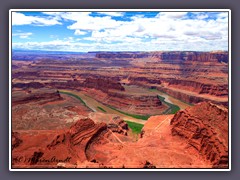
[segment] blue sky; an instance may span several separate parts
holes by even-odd
[[[228,50],[228,12],[22,12],[12,12],[12,45],[13,49],[35,50],[72,51],[82,52],[95,51],[179,51],[205,51]]]

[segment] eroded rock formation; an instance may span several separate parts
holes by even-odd
[[[195,104],[201,102],[207,101],[212,102],[216,104],[220,104],[225,106],[226,108],[228,105],[228,97],[224,98],[218,98],[220,99],[214,98],[212,100],[211,96],[200,96],[196,93],[187,93],[176,89],[172,89],[168,88],[157,87],[158,90],[165,92],[170,95],[185,102],[192,103],[190,104]]]
[[[199,94],[208,94],[216,96],[227,96],[228,94],[228,85],[221,85],[205,84],[201,82],[200,82],[185,80],[172,79],[168,82],[168,86],[170,87],[179,88],[185,90],[192,91],[190,92],[195,92]]]
[[[228,168],[228,118],[226,106],[228,105],[228,52],[176,52],[96,52],[89,56],[71,55],[51,56],[39,56],[36,61],[13,61],[12,84],[12,150],[14,167],[59,168],[201,168]],[[160,101],[157,95],[160,91],[169,94],[164,97],[175,104],[176,100],[171,101],[171,96],[183,101],[194,104],[204,101],[208,101],[173,115],[166,115],[152,116],[146,121],[137,121],[121,114],[150,115],[161,114],[168,108],[166,103]],[[133,140],[131,131],[126,122],[119,118],[113,119],[117,112],[127,120],[144,124],[141,137]],[[61,94],[55,89],[63,89],[76,95],[75,97],[65,94]],[[81,97],[89,107],[80,102],[76,96]],[[215,104],[224,104],[224,108]]]
[[[13,91],[12,94],[12,104],[13,106],[19,104],[24,104],[29,102],[33,102],[40,101],[49,102],[59,100],[63,99],[62,98],[60,95],[59,91],[52,89],[44,88],[40,89],[42,88],[38,89],[29,89],[25,91]]]
[[[95,138],[104,134],[104,131],[108,130],[107,129],[107,125],[104,123],[99,123],[95,124],[91,119],[87,118],[86,119],[82,119],[78,121],[73,125],[70,128],[66,133],[57,136],[47,147],[50,150],[52,150],[51,153],[52,154],[52,151],[57,151],[56,149],[61,148],[63,148],[63,145],[68,145],[64,148],[71,148],[69,149],[72,153],[69,154],[71,157],[74,153],[78,158],[78,159],[82,161],[87,160],[87,156],[86,152],[91,143],[93,142]]]
[[[144,126],[142,132],[141,137],[136,143],[129,135],[129,128],[125,122],[118,117],[112,119],[108,121],[98,120],[94,121],[88,118],[80,119],[69,128],[51,131],[47,130],[43,131],[26,131],[13,134],[12,138],[13,146],[13,155],[14,167],[38,167],[83,168],[228,168],[228,112],[224,107],[205,102],[180,112],[175,115],[163,115],[150,117]],[[24,161],[19,161],[18,156],[26,158]]]
[[[97,156],[92,148],[92,144],[99,145],[109,143],[111,143],[111,135],[113,139],[114,138],[113,134],[118,134],[118,136],[126,136],[127,134],[128,127],[126,123],[119,119],[114,120],[114,123],[109,123],[108,125],[105,123],[94,123],[94,121],[88,118],[84,118],[79,120],[68,129],[64,130],[52,131],[38,131],[36,135],[34,131],[29,131],[29,134],[27,131],[21,134],[14,132],[12,137],[13,157],[14,165],[19,166],[29,166],[34,165],[34,167],[42,167],[40,166],[49,167],[55,167],[59,165],[58,163],[69,163],[73,165],[77,163],[84,164],[85,161],[92,162],[97,161],[93,159]],[[24,157],[24,161],[16,161],[18,156]],[[49,141],[38,143],[38,139],[45,139]],[[126,130],[124,134],[122,130]],[[34,136],[30,136],[33,132]],[[26,151],[22,151],[23,148]],[[21,147],[18,145],[21,144]]]
[[[44,84],[37,82],[31,82],[29,83],[16,83],[11,86],[14,88],[21,88],[25,89],[32,88],[38,89],[39,88],[44,88],[45,87]]]
[[[168,93],[173,96],[189,103],[195,103],[203,101],[210,101],[216,103],[227,105],[228,97],[228,52],[223,51],[207,52],[181,51],[156,51],[154,52],[101,52],[87,53],[82,57],[76,54],[72,55],[62,55],[59,61],[59,56],[51,56],[51,59],[46,61],[47,55],[39,57],[37,61],[30,62],[28,61],[13,61],[13,66],[18,68],[13,70],[13,87],[33,88],[46,87],[61,89],[68,89],[81,91],[84,88],[88,88],[100,90],[106,93],[113,90],[124,92],[125,86],[132,85],[137,85],[142,87],[160,89]],[[24,83],[26,81],[31,83]]]
[[[189,145],[194,148],[203,156],[212,163],[215,168],[228,168],[228,111],[226,108],[210,103],[202,102],[204,103],[200,103],[193,107],[177,113],[171,121],[172,129],[172,135],[176,136],[176,135],[186,139]]]
[[[10,133],[12,134],[12,151],[15,147],[16,148],[23,142],[22,139],[19,138],[19,133],[15,132]]]
[[[77,120],[82,117],[86,117],[92,110],[87,107],[83,104],[78,102],[79,100],[70,96],[64,94],[60,94],[58,90],[54,89],[44,88],[35,89],[31,88],[25,89],[23,90],[18,88],[12,90],[12,126],[13,130],[31,130],[36,129],[34,130],[55,129],[61,129],[65,127],[68,127]]]
[[[117,90],[122,91],[124,91],[124,88],[120,83],[110,79],[111,78],[86,78],[86,79],[83,83],[83,87],[92,88],[100,90],[104,92],[108,92],[109,89]]]
[[[86,93],[87,93],[100,102],[112,108],[116,108],[117,109],[125,112],[129,112],[131,114],[136,114],[147,115],[151,113],[154,114],[158,114],[166,109],[167,107],[163,104],[162,103],[157,96],[158,95],[136,95],[124,93],[116,91],[108,91],[108,94],[98,90],[88,89],[87,88]]]
[[[228,62],[228,53],[226,52],[221,51],[217,52],[194,52],[189,51],[189,52],[170,51],[168,52],[97,52],[96,55],[97,58],[157,58],[164,61],[170,61],[174,60],[189,61],[208,62]]]

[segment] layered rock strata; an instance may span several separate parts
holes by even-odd
[[[171,121],[172,129],[172,136],[179,136],[186,139],[189,145],[197,150],[201,155],[212,163],[215,168],[228,168],[228,111],[226,108],[210,103],[205,102],[197,104],[196,106],[187,109],[183,111],[179,111],[173,118]]]
[[[164,61],[178,60],[185,61],[189,61],[208,62],[228,62],[228,53],[226,52],[221,51],[217,52],[196,52],[190,51],[188,52],[170,51],[168,52],[97,52],[96,55],[97,58],[106,58],[104,59],[113,58],[157,58]]]
[[[23,104],[31,102],[41,101],[48,102],[59,100],[63,99],[62,98],[60,95],[59,91],[52,89],[45,88],[41,88],[39,89],[28,89],[25,91],[19,90],[21,91],[13,91],[12,94],[12,104],[13,106],[19,104]]]

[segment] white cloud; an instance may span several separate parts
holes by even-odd
[[[111,18],[111,16],[119,16],[124,14],[121,12],[96,12],[98,13],[112,15],[110,16],[106,16],[102,17],[96,16],[91,16],[91,12],[61,12],[59,13],[46,13],[49,15],[54,16],[54,15],[59,18],[70,21],[73,21],[73,23],[67,27],[68,29],[75,30],[85,30],[90,31],[101,30],[111,28],[115,28],[119,26],[123,21],[117,21]]]
[[[106,15],[119,17],[120,16],[124,16],[124,12],[98,12],[98,14],[102,14]]]
[[[103,30],[113,28],[117,28],[120,24],[121,23],[115,20],[111,19],[112,18],[108,16],[102,17],[94,17],[86,15],[82,16],[74,17],[71,19],[76,21],[76,22],[66,28],[73,30],[78,30],[76,29],[83,30],[92,31],[99,30]]]
[[[205,19],[209,17],[207,14],[201,14],[197,16],[197,19]]]
[[[63,14],[63,12],[41,12],[44,14],[49,15],[53,15],[54,16]]]
[[[228,13],[207,13],[201,12],[191,13],[194,15],[189,19],[187,12],[161,12],[154,17],[146,17],[142,15],[138,15],[131,17],[131,21],[125,21],[122,19],[116,20],[109,16],[100,17],[98,16],[91,16],[91,12],[69,12],[51,13],[47,12],[48,16],[48,19],[61,19],[71,24],[67,26],[68,29],[73,30],[73,35],[78,35],[82,38],[75,39],[67,38],[63,40],[52,41],[40,43],[32,43],[30,42],[25,44],[15,44],[16,47],[26,46],[34,48],[44,49],[52,46],[59,50],[89,51],[110,50],[155,50],[194,50],[198,51],[205,50],[228,50]],[[86,43],[86,40],[91,42]]]
[[[220,13],[216,16],[219,18],[228,18],[228,12],[223,12],[221,13]]]
[[[20,32],[16,33],[13,33],[12,36],[18,36],[18,37],[23,39],[28,38],[30,37],[28,36],[30,36],[34,33],[29,32],[23,33],[25,32]]]
[[[166,38],[160,37],[162,38],[155,38],[147,42],[143,42],[141,38],[127,37],[121,39],[115,39],[116,43],[112,43],[114,39],[108,38],[104,39],[105,43],[98,41],[97,42],[95,38],[93,43],[84,43],[79,39],[74,40],[70,38],[67,38],[63,40],[58,40],[43,42],[35,42],[17,43],[13,43],[13,49],[25,49],[46,50],[72,51],[84,52],[93,51],[152,51],[156,51],[163,50],[170,51],[168,50],[179,51],[207,51],[222,50],[226,50],[227,46],[225,42],[221,39],[209,40],[199,38],[195,38],[179,40],[172,39]]]
[[[70,39],[72,38],[67,38],[63,40],[61,40],[57,39],[57,40],[42,42],[33,42],[31,41],[23,43],[21,42],[11,44],[13,45],[13,49],[27,49],[44,50],[53,50],[70,51],[81,51],[85,50],[85,52],[87,48],[91,47],[91,45],[82,43],[75,43]]]
[[[185,16],[186,14],[187,16],[187,12],[160,12],[157,16],[157,17],[162,18],[173,18],[173,19],[177,18],[181,18]]]
[[[85,35],[87,32],[79,30],[78,28],[76,31],[75,29],[74,35]]]
[[[28,16],[18,12],[12,12],[12,25],[28,25],[45,26],[49,26],[54,25],[61,24],[61,22],[59,22],[57,17],[44,17],[32,16]]]
[[[64,19],[67,20],[77,21],[81,19],[88,18],[88,16],[92,13],[90,12],[62,12],[57,15],[58,16],[59,16]]]

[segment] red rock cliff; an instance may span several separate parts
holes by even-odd
[[[57,90],[45,88],[42,88],[38,89],[29,89],[28,92],[20,91],[13,91],[12,94],[12,104],[13,106],[18,104],[22,104],[30,102],[40,101],[51,102],[49,101],[61,100],[62,98]]]
[[[172,129],[172,135],[176,136],[176,135],[186,139],[189,145],[194,148],[203,156],[212,163],[214,168],[228,168],[228,111],[226,108],[210,103],[203,102],[196,105],[183,111],[179,111],[174,117],[171,121]]]
[[[100,90],[104,92],[108,92],[109,89],[120,90],[118,91],[123,91],[125,90],[123,86],[118,82],[112,80],[108,78],[86,78],[86,79],[83,84],[84,87],[93,88]]]
[[[228,61],[228,52],[223,51],[215,52],[204,52],[184,51],[166,51],[164,52],[160,51],[158,52],[100,52],[96,53],[96,57],[99,58],[157,58],[164,61],[179,60],[186,61],[190,61],[209,62],[223,62],[227,63]]]

